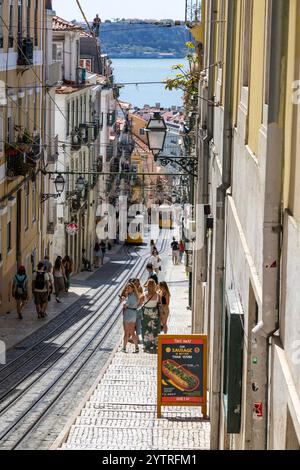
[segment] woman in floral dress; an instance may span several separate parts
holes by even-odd
[[[158,336],[161,332],[161,328],[159,312],[160,299],[157,291],[157,287],[155,282],[153,279],[149,279],[147,285],[147,293],[141,298],[143,314],[142,319],[142,332],[144,347],[144,352],[153,353],[157,353],[157,348]]]

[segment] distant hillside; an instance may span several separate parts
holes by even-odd
[[[131,24],[124,22],[113,22],[111,23],[103,23],[101,26],[100,38],[102,51],[108,54],[112,58],[183,58],[186,54],[186,48],[185,43],[191,40],[191,35],[184,25],[168,27],[164,26],[156,26],[149,24]]]

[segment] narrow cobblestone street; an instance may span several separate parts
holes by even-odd
[[[133,345],[127,354],[122,353],[120,345],[102,379],[72,426],[66,441],[61,444],[61,449],[144,450],[155,450],[159,449],[172,450],[208,450],[210,443],[210,423],[200,421],[201,410],[194,408],[165,407],[162,411],[163,417],[159,421],[156,417],[157,356],[141,352],[137,355],[133,354]],[[191,312],[186,308],[188,301],[188,283],[183,266],[172,266],[169,260],[166,277],[171,291],[171,309],[168,334],[189,334],[191,330]]]

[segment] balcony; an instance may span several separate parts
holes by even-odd
[[[18,44],[18,53],[17,66],[24,67],[26,67],[30,65],[33,65],[33,57],[34,53],[33,44],[33,40],[29,38],[24,38],[26,39],[19,39]]]
[[[33,174],[35,170],[36,164],[32,164],[30,157],[18,149],[10,147],[6,149],[6,172],[7,178],[16,178],[20,176],[26,176],[31,173]]]
[[[186,4],[185,21],[188,27],[189,27],[194,38],[198,43],[204,43],[205,9],[205,3],[201,0],[186,0]]]

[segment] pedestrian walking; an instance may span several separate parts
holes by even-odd
[[[102,250],[101,252],[100,244],[97,242],[96,241],[94,248],[94,266],[95,268],[99,268],[100,266],[100,259],[102,255]]]
[[[52,266],[53,268],[51,261],[50,263],[49,256],[47,255],[45,255],[43,261],[46,272],[48,272],[48,273],[52,271]]]
[[[173,265],[178,265],[179,261],[179,247],[178,240],[177,242],[174,236],[171,244],[172,252],[172,257]]]
[[[166,282],[160,282],[158,286],[158,290],[160,297],[160,305],[161,303],[160,314],[161,328],[164,333],[166,334],[168,330],[167,324],[169,315],[170,296],[170,292],[168,286]]]
[[[72,273],[73,273],[73,263],[71,259],[67,254],[63,259],[62,262],[63,267],[64,271],[65,279],[65,292],[67,293],[69,291]]]
[[[157,275],[158,275],[160,270],[161,270],[161,259],[160,259],[158,251],[156,247],[154,247],[152,253],[152,254],[149,260],[149,263],[153,265],[153,268]]]
[[[185,250],[185,245],[182,239],[179,242],[179,259],[180,263],[182,263],[183,257]]]
[[[56,301],[61,304],[61,301],[59,297],[60,293],[65,291],[66,287],[66,281],[64,269],[63,265],[62,260],[59,256],[55,262],[53,269],[54,285]]]
[[[131,337],[135,346],[135,353],[139,352],[138,342],[139,340],[135,330],[136,329],[137,309],[139,302],[140,297],[136,287],[133,283],[128,283],[126,290],[126,297],[123,303],[123,315],[124,337],[123,347],[122,351],[126,354],[126,349],[129,338]]]
[[[146,267],[146,268],[148,272],[148,280],[144,285],[144,287],[147,287],[148,282],[150,279],[154,280],[155,283],[158,284],[158,277],[156,273],[153,268],[153,265],[150,263],[148,263]]]
[[[136,328],[136,333],[139,339],[139,344],[140,342],[140,338],[142,334],[142,316],[140,311],[138,309],[137,313]],[[142,297],[144,293],[143,290],[141,283],[139,279],[134,279],[133,282],[137,289],[140,298]]]
[[[43,261],[44,267],[44,271],[48,274],[49,278],[48,293],[48,302],[52,301],[51,300],[51,295],[53,294],[54,290],[54,278],[52,272],[52,264],[49,260],[49,256],[45,256]]]
[[[155,249],[156,247],[156,245],[154,240],[152,239],[150,242],[150,255],[152,255],[154,247]]]
[[[100,244],[101,254],[100,262],[101,260],[101,267],[104,263],[104,259],[106,251],[106,243],[102,240]]]
[[[18,269],[17,273],[13,279],[12,291],[12,295],[16,301],[16,306],[19,320],[23,318],[22,311],[28,299],[28,281],[25,267],[22,264]]]
[[[142,315],[142,332],[144,348],[144,352],[151,353],[157,353],[157,348],[158,336],[161,332],[161,328],[159,312],[160,298],[157,292],[157,285],[153,279],[149,279],[147,285],[147,291],[145,295],[141,297],[140,301],[141,305]]]
[[[33,273],[32,288],[38,318],[44,318],[46,315],[46,311],[48,303],[49,287],[49,275],[45,270],[43,261],[38,263],[37,270]]]
[[[82,261],[83,267],[82,271],[92,271],[91,267],[91,263],[86,257],[86,250],[84,249],[82,249]]]

